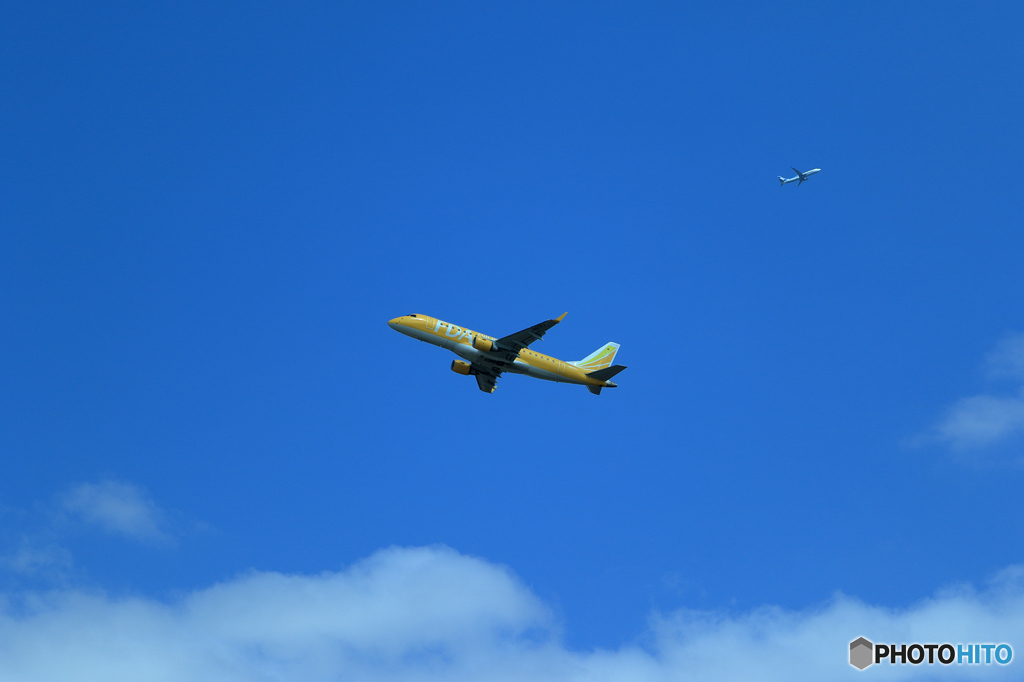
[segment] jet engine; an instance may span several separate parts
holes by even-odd
[[[452,363],[451,368],[453,372],[463,375],[471,375],[471,364],[458,360],[454,360]]]
[[[472,344],[475,349],[485,352],[491,352],[496,349],[494,342],[489,339],[485,339],[479,335],[474,336]]]

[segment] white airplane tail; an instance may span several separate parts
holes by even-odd
[[[785,182],[785,178],[781,177],[783,176],[778,176],[778,178],[780,181],[780,186],[784,186]]]

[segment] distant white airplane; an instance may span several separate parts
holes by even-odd
[[[780,186],[783,186],[788,183],[797,182],[798,186],[804,182],[810,176],[821,171],[821,169],[819,168],[812,169],[805,172],[801,172],[795,168],[792,169],[797,173],[797,176],[788,179],[778,176],[781,184]]]

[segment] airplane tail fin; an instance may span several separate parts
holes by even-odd
[[[785,182],[785,178],[781,177],[783,176],[778,176],[778,178],[780,181],[780,186],[784,186]]]
[[[590,373],[610,367],[614,361],[620,345],[613,342],[608,342],[596,351],[592,353],[582,360],[571,363],[585,372]]]

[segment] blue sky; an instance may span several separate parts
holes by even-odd
[[[767,606],[811,614],[841,594],[865,607],[910,614],[951,585],[983,585],[1024,563],[1019,497],[1024,425],[1022,159],[1020,5],[784,3],[427,5],[218,3],[110,4],[36,3],[0,9],[0,216],[0,408],[2,587],[11,603],[41,592],[139,599],[155,609],[255,573],[304,579],[353,566],[405,566],[402,551],[505,576],[481,587],[523,596],[567,654],[647,645],[658,619],[699,611],[738,623]],[[505,376],[492,396],[449,370],[450,354],[393,333],[386,320],[416,311],[499,336],[569,311],[536,349],[571,361],[611,340],[621,343],[619,388],[596,397],[579,388]],[[801,187],[777,185],[792,166],[824,170]],[[35,614],[9,614],[11,632],[32,633]],[[865,633],[834,626],[839,644]]]

